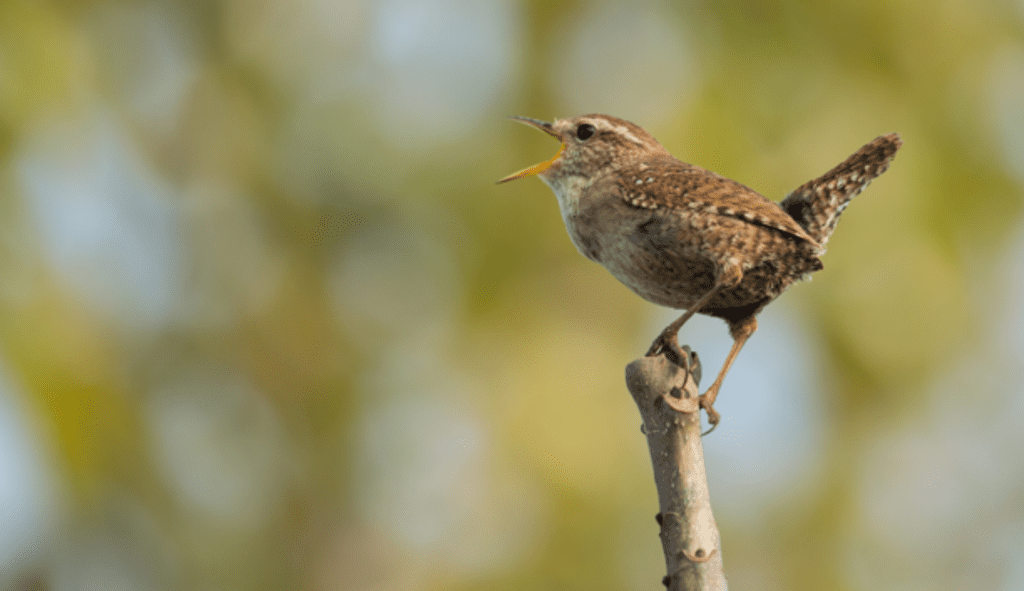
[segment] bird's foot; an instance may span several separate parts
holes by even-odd
[[[701,365],[697,353],[687,345],[679,346],[677,335],[664,332],[654,340],[645,356],[650,357],[664,354],[668,360],[685,369],[692,377],[698,385],[701,379]]]
[[[710,434],[716,427],[720,420],[721,416],[713,407],[713,404],[715,396],[708,397],[709,391],[699,397],[699,406],[705,410],[710,428],[701,435],[704,436]]]
[[[666,328],[653,341],[645,356],[650,357],[655,356],[664,350],[669,349],[674,349],[676,353],[679,351],[678,338],[678,334]]]
[[[673,388],[671,393],[663,395],[664,402],[670,407],[678,412],[690,413],[699,411],[699,397],[689,398],[690,389],[687,388],[687,380],[693,379],[693,390],[698,389],[701,376],[701,365],[698,355],[687,345],[679,346],[674,336],[667,344],[657,343],[658,347],[652,346],[651,351],[655,351],[655,353],[648,352],[647,356],[658,355],[663,355],[673,364],[683,369],[685,373],[684,381],[681,388]]]
[[[684,369],[687,374],[687,380],[691,375],[698,386],[701,379],[701,366],[698,354],[687,345],[680,346],[677,339],[677,335],[663,332],[653,343],[646,356],[655,356],[663,353],[670,361]],[[717,395],[717,384],[714,384],[708,391],[698,397],[699,406],[695,408],[691,406],[693,402],[684,402],[670,395],[664,396],[665,402],[674,409],[680,412],[692,412],[697,408],[701,408],[705,410],[710,428],[701,435],[706,435],[712,432],[720,421],[721,415],[712,407]]]

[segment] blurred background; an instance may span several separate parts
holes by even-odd
[[[846,210],[815,281],[795,286],[761,316],[760,329],[740,356],[716,405],[724,421],[704,443],[726,571],[735,590],[1024,590],[1024,42],[1024,0],[639,2],[492,0],[2,0],[0,19],[0,588],[18,590],[310,590],[659,589],[663,570],[651,469],[637,411],[624,386],[624,368],[677,313],[645,303],[575,251],[564,230],[553,194],[535,178],[496,187],[494,180],[555,154],[557,143],[505,116],[560,117],[600,111],[638,122],[680,158],[739,180],[776,200],[882,133],[899,131],[906,142],[891,168]],[[714,376],[731,342],[724,323],[698,316],[681,331]]]

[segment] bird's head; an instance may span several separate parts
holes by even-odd
[[[562,142],[561,148],[553,158],[503,178],[500,183],[536,174],[549,185],[558,184],[560,180],[573,176],[592,178],[630,162],[644,158],[669,154],[651,135],[633,123],[607,115],[594,114],[556,120],[552,123],[524,117],[512,117],[512,119],[534,127]]]

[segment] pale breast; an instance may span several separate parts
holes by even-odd
[[[713,286],[715,263],[701,252],[700,238],[697,233],[683,229],[672,213],[667,221],[665,213],[629,207],[619,199],[583,200],[575,213],[565,217],[568,232],[573,242],[584,256],[601,264],[620,281],[640,296],[654,303],[670,307],[685,308]]]

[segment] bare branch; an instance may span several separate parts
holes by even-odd
[[[699,364],[694,353],[691,357],[693,373],[669,360],[663,355],[641,358],[629,364],[626,369],[627,385],[640,411],[654,469],[660,510],[656,518],[661,528],[660,534],[668,573],[662,581],[670,591],[727,590],[727,585],[723,570],[719,534],[712,512],[706,478],[700,427],[699,396],[697,385],[699,378]]]

